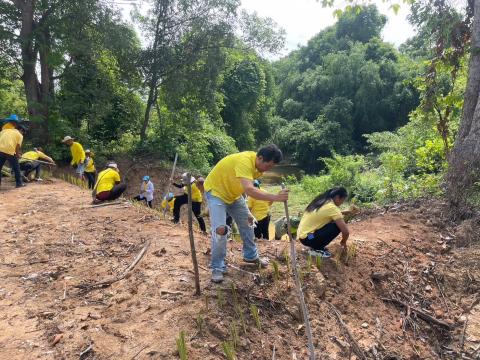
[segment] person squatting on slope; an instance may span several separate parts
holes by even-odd
[[[72,156],[71,165],[76,171],[77,177],[84,180],[85,161],[86,157],[83,147],[80,143],[74,141],[75,139],[69,136],[65,136],[62,143],[70,147],[71,154]]]
[[[346,189],[342,187],[335,187],[321,194],[314,198],[306,208],[299,225],[297,233],[297,237],[301,243],[311,249],[309,252],[311,256],[319,256],[325,258],[331,257],[331,254],[326,247],[329,244],[342,232],[341,246],[346,250],[349,233],[349,229],[344,219],[345,215],[355,215],[359,211],[355,208],[349,210],[341,211],[339,207],[346,200],[348,193]]]
[[[192,175],[190,181],[191,181],[192,203],[192,211],[196,218],[199,224],[200,230],[204,233],[206,233],[206,227],[205,222],[201,214],[201,207],[203,199],[202,195],[204,182],[205,180],[200,176],[197,180]],[[182,182],[178,184],[174,182],[172,183],[175,187],[179,188],[183,188],[184,192],[182,195],[178,195],[174,197],[174,201],[173,214],[174,217],[173,222],[178,223],[180,219],[180,213],[182,205],[188,204],[188,190],[186,184],[183,183],[183,179],[186,175],[185,172],[182,176]]]
[[[14,128],[11,128],[11,125],[0,132],[0,186],[2,177],[1,171],[6,161],[8,161],[15,175],[16,188],[25,186],[22,179],[19,163],[19,158],[22,156],[21,147],[23,140],[23,136],[26,132],[27,128],[26,125],[21,123],[18,119],[15,121],[9,121],[9,125],[13,123]]]
[[[268,260],[259,257],[254,239],[254,232],[252,227],[254,219],[247,206],[242,193],[259,200],[284,202],[288,199],[288,190],[282,190],[277,194],[271,194],[261,191],[253,186],[253,180],[259,178],[263,172],[268,171],[281,161],[283,156],[277,146],[272,144],[261,148],[258,152],[247,151],[229,155],[220,160],[210,172],[205,182],[205,192],[208,203],[212,238],[212,255],[211,262],[212,274],[211,281],[218,283],[223,281],[223,275],[226,270],[225,259],[227,248],[227,235],[230,230],[226,223],[227,212],[233,218],[239,229],[240,236],[243,242],[243,257],[244,261],[262,266],[268,266]]]
[[[44,161],[55,165],[54,160],[50,157],[46,155],[41,147],[37,147],[39,148],[34,148],[34,150],[23,153],[23,154],[19,161],[20,165],[20,170],[24,172],[24,175],[27,181],[31,172],[35,171],[35,181],[42,181],[41,176],[41,164],[38,160]]]
[[[147,205],[151,208],[153,207],[154,190],[154,186],[151,180],[150,176],[145,176],[143,177],[143,181],[142,181],[140,190],[140,194],[134,198],[134,200],[141,201],[145,201]]]
[[[96,178],[96,170],[93,157],[94,155],[92,151],[87,149],[86,151],[85,149],[85,165],[84,174],[87,179],[88,183],[88,188],[93,190],[95,184]]]
[[[271,201],[258,200],[252,197],[248,197],[247,203],[248,207],[252,214],[255,218],[257,222],[254,232],[255,238],[260,239],[269,240],[270,211],[270,208],[273,202]],[[266,193],[267,192],[260,188],[260,180],[254,180],[252,184],[261,191]]]
[[[113,162],[109,162],[106,167],[106,169],[102,171],[98,174],[98,178],[92,194],[94,204],[98,204],[104,201],[113,200],[117,199],[126,189],[126,184],[121,182],[119,171],[117,164]]]

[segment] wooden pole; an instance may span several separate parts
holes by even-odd
[[[168,195],[173,178],[176,167],[178,157],[178,153],[176,153],[175,156],[171,174],[167,185],[165,190],[164,197],[165,199],[167,195]],[[163,212],[164,218],[166,217],[166,214],[169,209],[168,201],[166,201],[166,205]]]
[[[186,184],[188,193],[188,224],[190,244],[191,249],[192,261],[194,269],[195,281],[195,286],[196,290],[195,295],[201,295],[201,294],[198,265],[194,240],[193,229],[192,193],[191,182],[191,174],[187,173],[183,179],[184,184]]]
[[[287,232],[289,237],[290,243],[290,252],[291,264],[294,274],[295,285],[297,293],[300,303],[302,313],[305,325],[305,329],[307,336],[309,352],[309,360],[315,360],[315,352],[311,328],[309,320],[308,311],[305,300],[298,272],[297,265],[295,245],[295,241],[292,236],[288,206],[288,202],[284,200],[284,205],[287,224]],[[285,189],[285,185],[282,183],[281,185],[282,189]]]

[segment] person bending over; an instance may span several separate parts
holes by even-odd
[[[141,185],[140,194],[134,198],[134,200],[141,201],[145,201],[147,205],[151,208],[153,207],[154,187],[150,177],[151,176],[145,176],[144,175],[143,180]]]
[[[117,164],[113,162],[107,164],[106,170],[101,171],[98,175],[98,179],[92,193],[93,199],[94,197],[93,204],[98,204],[104,201],[113,200],[117,199],[126,189],[126,184],[121,182],[119,170]]]
[[[319,195],[307,206],[300,222],[297,232],[297,237],[301,243],[311,249],[309,252],[312,256],[319,256],[325,258],[331,257],[331,254],[326,247],[329,244],[342,232],[341,246],[345,249],[349,235],[349,229],[344,219],[344,215],[351,215],[357,212],[357,210],[349,210],[341,212],[340,207],[347,198],[348,194],[347,190],[342,187],[335,187]]]
[[[196,218],[199,224],[200,229],[204,233],[206,233],[206,227],[205,222],[201,214],[201,207],[203,199],[202,193],[203,191],[204,178],[200,177],[196,179],[192,176],[190,180],[191,181],[192,203],[192,211]],[[180,211],[182,206],[188,203],[188,193],[187,186],[181,182],[182,183],[172,183],[175,187],[184,189],[184,193],[182,195],[178,195],[174,197],[174,201],[173,214],[174,217],[173,222],[178,223],[180,219]],[[186,172],[182,175],[182,179],[186,176]]]
[[[35,171],[35,181],[42,181],[41,176],[41,164],[38,160],[44,161],[55,165],[54,160],[50,157],[46,155],[41,147],[37,147],[32,151],[25,152],[20,159],[20,169],[24,172],[24,176],[28,179],[31,172]]]

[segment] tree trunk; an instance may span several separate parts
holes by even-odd
[[[470,217],[474,208],[480,208],[480,196],[474,196],[474,191],[475,183],[480,181],[480,104],[479,100],[480,86],[480,0],[476,0],[474,4],[474,18],[472,26],[471,51],[469,64],[468,79],[464,100],[463,111],[459,132],[456,139],[454,147],[449,160],[449,172],[447,178],[447,195],[454,210],[454,214],[461,218]]]
[[[22,24],[19,39],[21,44],[22,66],[23,73],[22,78],[24,85],[26,95],[28,111],[29,115],[35,117],[40,114],[39,109],[40,95],[38,77],[37,79],[36,71],[37,55],[38,51],[34,45],[33,33],[34,29],[34,18],[35,0],[26,0],[28,1],[16,2],[17,6],[22,13],[21,18]]]

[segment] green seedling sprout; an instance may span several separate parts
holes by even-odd
[[[177,349],[178,353],[181,360],[186,360],[188,359],[186,345],[185,335],[185,331],[182,330],[179,335],[180,336],[176,339]]]

